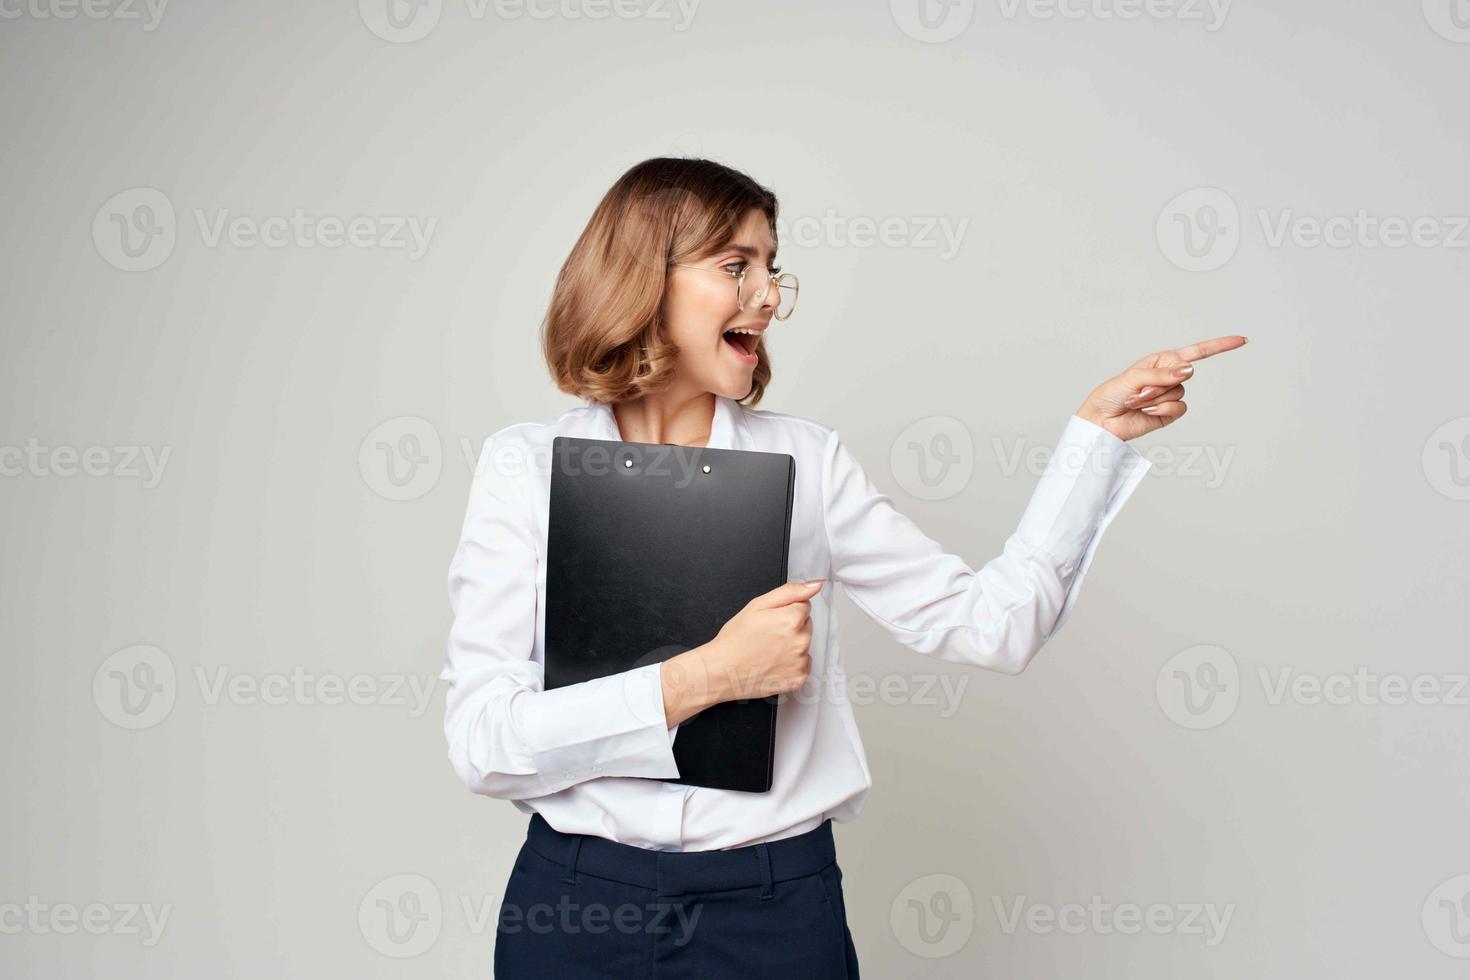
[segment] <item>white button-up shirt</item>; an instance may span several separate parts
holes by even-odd
[[[1004,552],[977,570],[927,536],[881,493],[832,427],[802,417],[755,409],[718,395],[708,447],[790,453],[796,473],[787,580],[829,579],[811,602],[811,676],[807,687],[779,698],[773,788],[764,794],[729,791],[660,781],[679,774],[672,749],[678,731],[665,721],[659,663],[548,691],[543,689],[546,550],[553,437],[622,438],[611,405],[588,401],[552,420],[511,425],[489,436],[481,450],[460,539],[448,572],[453,619],[442,678],[448,682],[445,724],[451,765],[474,793],[511,800],[524,813],[540,812],[552,827],[661,851],[722,849],[785,838],[810,830],[827,818],[844,823],[858,815],[872,782],[846,690],[832,590],[839,584],[856,606],[911,649],[951,662],[1009,673],[1019,673],[1068,617],[1102,533],[1151,465],[1123,439],[1072,415]]]

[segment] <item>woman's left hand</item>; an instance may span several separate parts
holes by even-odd
[[[1094,390],[1075,414],[1104,428],[1124,441],[1164,427],[1185,414],[1187,407],[1182,398],[1184,392],[1183,381],[1195,377],[1192,362],[1243,346],[1248,341],[1245,336],[1232,335],[1146,355],[1121,374],[1106,381]]]

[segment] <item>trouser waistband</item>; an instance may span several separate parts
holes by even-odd
[[[567,869],[562,880],[574,883],[578,872],[655,890],[661,896],[761,886],[763,899],[772,896],[772,883],[813,874],[837,860],[830,818],[808,832],[779,840],[725,850],[673,852],[647,849],[591,835],[565,833],[552,828],[538,812],[530,820],[526,842],[538,855]]]

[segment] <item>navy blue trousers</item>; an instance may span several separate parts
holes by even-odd
[[[773,842],[720,851],[662,852],[621,844],[597,836],[560,833],[535,813],[507,884],[497,923],[494,969],[499,980],[558,978],[741,978],[822,980],[859,977],[858,964],[846,914],[830,819],[807,833]]]

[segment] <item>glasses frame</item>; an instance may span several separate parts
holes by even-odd
[[[773,318],[779,321],[786,321],[794,312],[799,294],[799,279],[791,272],[784,272],[772,277],[768,271],[767,287],[774,282],[778,291],[783,287],[789,288],[795,293],[791,308],[784,317],[779,314],[780,302],[776,303],[773,309]],[[737,299],[737,306],[744,310],[740,303],[745,275],[754,266],[747,262],[739,272],[732,272],[723,268],[712,268],[684,263],[670,262],[668,266],[688,268],[725,275],[736,279]],[[761,306],[766,296],[762,293]]]

